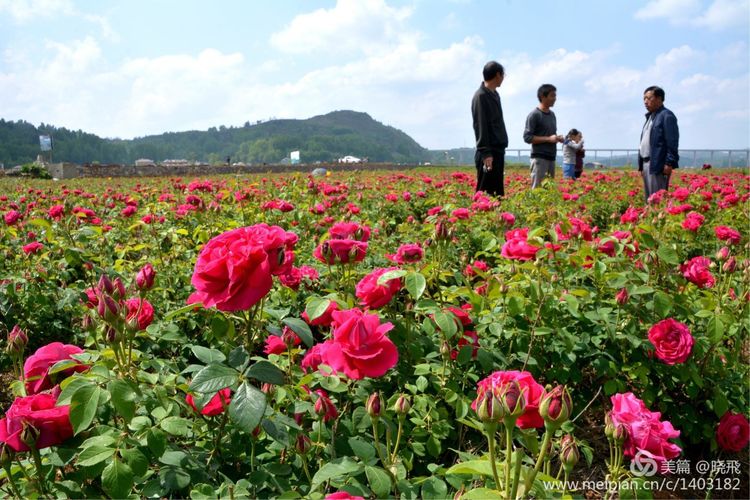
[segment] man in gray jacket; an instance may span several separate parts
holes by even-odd
[[[539,87],[537,94],[539,105],[528,115],[523,136],[525,142],[532,145],[531,156],[531,165],[532,189],[540,186],[545,177],[555,178],[555,165],[557,142],[563,142],[563,136],[556,133],[556,116],[551,110],[556,101],[556,87],[550,84],[544,84]]]

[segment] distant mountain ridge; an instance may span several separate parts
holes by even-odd
[[[347,155],[365,158],[372,162],[424,162],[433,160],[433,154],[401,130],[378,122],[366,113],[346,110],[341,110],[305,119],[279,119],[236,127],[212,127],[205,131],[170,132],[127,140],[101,138],[93,134],[41,124],[38,128],[24,121],[6,121],[0,118],[0,160],[6,167],[33,161],[39,153],[39,134],[47,134],[53,136],[53,160],[77,163],[112,163],[131,164],[142,157],[158,161],[169,159],[183,159],[213,163],[222,162],[229,156],[233,162],[258,163],[277,163],[288,157],[291,151],[300,151],[301,162],[331,161]]]

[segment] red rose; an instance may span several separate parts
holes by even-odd
[[[424,256],[424,251],[419,243],[415,243],[400,245],[395,254],[386,254],[386,257],[393,262],[400,264],[414,263],[421,261]]]
[[[36,394],[26,397],[16,398],[8,410],[4,418],[0,419],[0,441],[6,444],[17,452],[30,451],[29,447],[23,440],[24,428],[33,427],[38,433],[34,447],[40,449],[60,444],[74,435],[69,418],[70,407],[68,405],[56,406],[57,397],[50,394]]]
[[[332,313],[339,310],[338,304],[334,301],[330,301],[325,311],[319,316],[311,320],[308,315],[306,311],[302,313],[302,319],[306,322],[311,326],[330,326],[333,320]]]
[[[505,242],[501,250],[501,256],[514,260],[527,261],[535,258],[539,248],[529,244],[525,238],[515,238]]]
[[[680,270],[686,279],[701,288],[712,288],[715,283],[715,279],[709,269],[711,262],[707,257],[702,256],[698,256],[693,258],[681,265]]]
[[[338,222],[329,229],[329,234],[331,239],[348,240],[355,240],[364,242],[368,242],[371,232],[370,227],[353,222]]]
[[[24,253],[29,254],[33,254],[38,253],[41,249],[42,251],[43,246],[42,244],[36,241],[35,241],[23,246],[22,249]]]
[[[493,391],[499,397],[509,383],[516,380],[526,400],[526,404],[524,412],[517,420],[516,424],[520,429],[544,427],[544,421],[539,413],[539,406],[541,398],[544,393],[544,387],[537,383],[533,377],[529,372],[509,371],[496,371],[489,376],[478,383],[477,392],[477,398],[472,402],[472,407],[475,411],[479,402],[484,396],[487,391]]]
[[[727,411],[720,420],[716,432],[716,437],[719,447],[727,451],[734,452],[738,452],[745,448],[750,440],[750,425],[744,414]]]
[[[154,315],[154,310],[152,306],[147,300],[138,298],[137,297],[126,300],[125,304],[127,312],[126,315],[126,322],[132,330],[144,330],[152,323]]]
[[[395,267],[391,268],[378,268],[363,278],[356,286],[356,296],[361,299],[360,304],[369,308],[374,309],[380,308],[390,302],[393,297],[401,288],[401,278],[388,279],[383,285],[378,284],[379,278],[386,273],[395,270],[399,269]]]
[[[356,495],[353,495],[345,491],[341,491],[329,494],[323,500],[364,500],[364,498]]]
[[[51,367],[59,361],[68,360],[72,360],[71,355],[81,353],[84,351],[76,346],[63,344],[59,342],[54,342],[40,348],[32,355],[27,358],[24,364],[24,377],[26,384],[27,393],[32,394],[54,387],[58,382],[66,378],[76,372],[82,372],[88,369],[89,365],[84,365],[77,361],[75,365],[60,372],[51,375],[47,373]]]
[[[226,232],[210,240],[200,252],[191,281],[197,290],[188,298],[188,303],[202,302],[204,307],[215,307],[220,310],[230,312],[248,309],[260,301],[272,288],[272,274],[282,274],[287,271],[285,248],[296,241],[296,235],[289,233],[278,227],[258,224],[254,226],[240,228]]]
[[[213,396],[209,402],[205,404],[201,410],[198,409],[194,403],[194,399],[192,394],[186,394],[186,403],[193,408],[197,412],[206,416],[214,416],[224,412],[225,407],[228,407],[231,401],[231,388],[225,388],[220,390]]]
[[[694,341],[689,329],[686,325],[672,318],[668,318],[657,323],[651,327],[648,333],[648,338],[655,348],[656,356],[667,364],[672,365],[685,362],[691,353]]]
[[[358,309],[333,312],[333,339],[325,342],[320,354],[323,362],[338,372],[342,372],[352,379],[361,379],[365,377],[379,377],[383,375],[398,362],[398,351],[395,345],[385,334],[394,327],[391,323],[380,323],[380,318],[375,314],[368,314]]]
[[[726,242],[733,245],[739,244],[741,240],[741,234],[736,230],[730,227],[724,226],[716,226],[714,229],[717,238],[722,241]]]

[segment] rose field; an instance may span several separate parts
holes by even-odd
[[[474,192],[474,169],[430,169],[395,172],[337,172],[319,178],[300,173],[189,178],[83,179],[60,181],[0,178],[0,326],[4,343],[1,355],[0,488],[4,497],[31,498],[564,498],[625,498],[748,497],[748,381],[750,357],[750,175],[741,170],[677,170],[669,188],[645,203],[639,173],[629,170],[588,171],[576,182],[558,180],[531,192],[528,169],[506,171],[506,197],[499,201]]]

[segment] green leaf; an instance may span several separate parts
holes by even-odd
[[[281,321],[287,326],[295,333],[296,333],[305,344],[306,346],[310,347],[313,345],[314,341],[310,327],[302,320],[298,318],[290,318],[285,318]]]
[[[505,498],[501,491],[492,489],[486,488],[476,488],[468,491],[462,496],[462,500],[489,500],[496,499],[500,500]]]
[[[310,321],[312,321],[318,318],[323,315],[328,308],[331,302],[331,299],[316,297],[312,297],[306,305],[305,310]]]
[[[147,444],[149,449],[155,458],[160,458],[164,453],[166,449],[167,442],[167,438],[164,432],[157,428],[153,428],[148,431],[147,436]]]
[[[348,457],[342,457],[331,461],[323,465],[315,474],[312,481],[310,491],[315,491],[323,484],[328,481],[334,479],[341,479],[345,477],[361,473],[363,466]]]
[[[191,477],[189,473],[180,467],[171,466],[167,466],[160,469],[159,475],[162,485],[170,491],[178,491],[187,487],[191,481]]]
[[[104,491],[112,498],[124,498],[129,495],[134,483],[134,476],[131,467],[115,458],[110,464],[106,466],[102,472],[101,480]]]
[[[192,426],[192,421],[181,417],[171,416],[163,419],[159,425],[164,431],[172,435],[181,436],[189,436]]]
[[[226,358],[223,353],[215,349],[206,348],[206,347],[195,345],[190,348],[193,353],[199,360],[207,365],[214,363],[220,363],[224,362]]]
[[[48,369],[48,374],[54,374],[65,370],[73,367],[80,364],[76,360],[72,359],[66,359],[57,362],[51,366],[49,370]]]
[[[127,381],[120,379],[115,379],[108,384],[107,389],[110,393],[112,398],[112,404],[119,415],[123,417],[126,422],[130,422],[134,416],[136,408],[135,401],[137,388]]]
[[[491,477],[494,475],[489,460],[483,459],[478,459],[476,460],[472,460],[459,463],[449,468],[445,473],[446,475],[457,474],[479,475]]]
[[[189,304],[178,309],[171,311],[164,316],[164,322],[174,319],[175,317],[184,315],[188,313],[192,313],[197,307],[199,309],[203,306],[200,304]]]
[[[231,367],[236,369],[239,371],[244,371],[248,364],[250,360],[250,356],[244,346],[239,346],[231,351],[228,357],[227,362]]]
[[[123,459],[132,470],[135,476],[144,476],[148,470],[149,462],[145,455],[137,448],[130,448],[128,449],[121,449],[120,453]]]
[[[111,458],[114,454],[116,449],[104,446],[95,445],[86,448],[80,453],[76,462],[79,467],[87,467],[95,465]]]
[[[393,279],[398,279],[406,275],[408,271],[401,269],[395,269],[397,270],[392,270],[385,273],[378,277],[377,284],[379,286],[386,286],[387,282]]]
[[[422,485],[422,493],[421,498],[428,500],[440,500],[448,498],[447,491],[447,484],[442,480],[434,476],[428,478]]]
[[[414,299],[417,300],[421,297],[424,292],[426,288],[426,279],[421,273],[417,272],[411,272],[405,276],[405,288]]]
[[[70,405],[72,396],[80,389],[87,386],[97,386],[94,382],[84,376],[74,376],[67,379],[61,383],[61,393],[57,399],[56,406]]]
[[[667,294],[658,290],[653,296],[654,312],[656,312],[659,316],[664,317],[668,316],[672,308],[673,301],[671,297]]]
[[[721,390],[717,390],[714,394],[713,402],[713,406],[714,412],[718,418],[723,416],[729,408],[729,403],[726,397]]]
[[[80,387],[72,396],[71,399],[69,417],[71,424],[76,435],[89,427],[96,414],[101,390],[96,384],[91,384]]]
[[[446,313],[441,311],[434,314],[434,318],[435,322],[438,327],[443,333],[447,338],[452,338],[457,332],[457,327],[455,318],[452,313]]]
[[[369,461],[375,457],[376,453],[374,446],[364,441],[360,438],[356,437],[351,437],[348,439],[348,443],[354,454],[356,456],[365,462]]]
[[[246,432],[251,433],[260,423],[265,411],[267,402],[265,394],[255,387],[245,381],[233,396],[229,408],[229,417]]]
[[[679,258],[675,249],[667,246],[660,246],[657,251],[657,256],[663,261],[669,264],[675,265],[679,263]]]
[[[717,317],[713,317],[708,322],[706,330],[706,334],[712,343],[717,343],[721,341],[724,335],[725,329],[723,322]]]
[[[261,382],[265,382],[277,385],[284,385],[284,372],[268,361],[262,360],[252,365],[244,374],[248,377],[253,378]]]
[[[365,466],[365,472],[370,488],[377,498],[386,498],[391,489],[391,478],[384,469],[377,467],[369,466]]]
[[[237,383],[240,374],[237,370],[220,364],[209,364],[195,375],[191,383],[189,388],[191,392],[208,393],[215,393],[222,389],[232,386]]]

